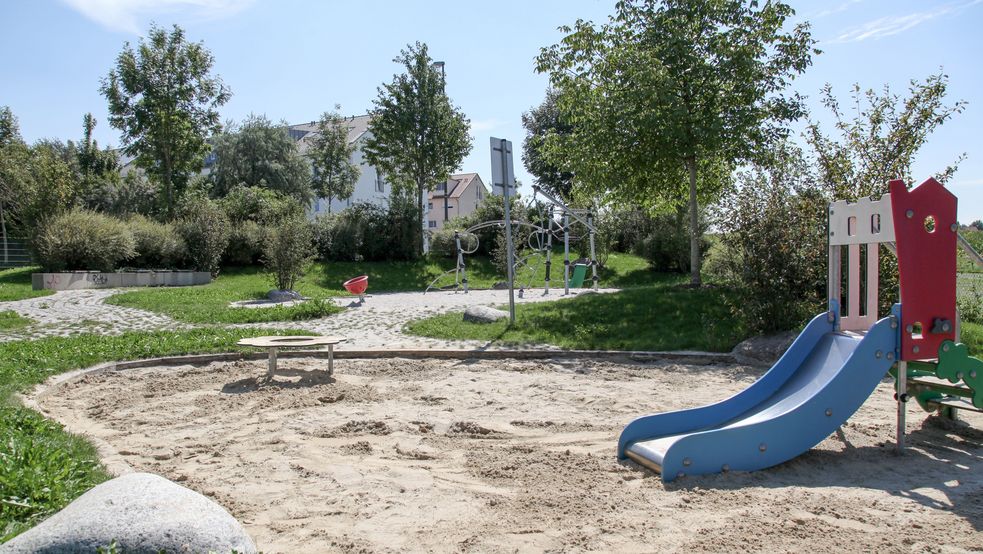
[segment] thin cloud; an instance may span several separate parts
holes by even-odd
[[[841,13],[847,10],[851,7],[863,1],[864,0],[848,0],[832,8],[824,9],[806,17],[809,20],[821,18],[836,14]]]
[[[141,32],[146,21],[160,16],[179,17],[186,20],[199,21],[209,21],[234,15],[251,4],[255,0],[61,0],[69,7],[79,12],[84,16],[110,30],[136,34]]]
[[[488,132],[501,126],[503,122],[496,119],[487,119],[483,120],[471,120],[471,130],[475,132]]]
[[[917,12],[905,15],[882,17],[859,26],[847,29],[829,43],[842,43],[859,42],[870,39],[879,39],[898,34],[909,30],[928,21],[960,12],[975,5],[980,4],[983,0],[972,0],[964,3],[943,5],[937,9]]]

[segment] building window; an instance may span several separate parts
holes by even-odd
[[[428,210],[432,210],[433,208],[433,204],[432,202],[428,202]]]
[[[442,183],[437,185],[436,190],[438,192],[445,192],[446,190],[446,183]]]
[[[428,223],[428,227],[431,228],[436,228],[437,226],[437,222],[434,220],[429,220]]]
[[[385,192],[385,181],[381,173],[377,173],[375,182],[376,188],[376,192],[383,193]]]

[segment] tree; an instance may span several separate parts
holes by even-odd
[[[923,83],[915,79],[910,82],[910,96],[903,98],[884,87],[881,95],[869,89],[863,93],[857,84],[852,89],[853,117],[848,118],[833,95],[831,86],[827,84],[822,90],[822,103],[833,115],[838,138],[826,136],[817,122],[810,123],[805,135],[810,147],[816,178],[829,200],[855,200],[862,197],[879,196],[887,192],[890,179],[903,179],[910,187],[916,182],[911,170],[915,156],[932,132],[966,107],[962,100],[947,106],[945,100],[948,78],[940,72],[927,78]],[[892,292],[898,290],[897,258],[889,254],[879,256],[880,314],[886,314],[897,299]],[[937,168],[936,179],[943,183],[947,182],[956,171],[964,153],[948,166]]]
[[[120,186],[121,180],[119,173],[119,159],[117,153],[108,148],[100,150],[97,142],[92,137],[97,121],[91,113],[86,113],[83,119],[83,139],[79,144],[74,146],[78,176],[81,192],[86,206],[91,209],[98,209],[104,205],[106,198],[112,195],[113,190]]]
[[[17,120],[9,107],[4,106],[0,108],[0,236],[3,240],[1,261],[7,261],[9,254],[9,228],[16,223],[16,215],[23,201],[26,191],[33,187],[33,175],[30,170],[30,151],[21,137]]]
[[[336,106],[336,111],[323,113],[318,123],[318,133],[313,137],[308,154],[312,161],[313,169],[312,185],[316,194],[328,200],[328,212],[331,212],[331,198],[341,199],[350,197],[360,176],[360,169],[351,162],[356,145],[348,140],[348,127],[338,112],[341,106]]]
[[[522,159],[526,168],[534,178],[537,184],[548,192],[567,200],[572,200],[573,173],[555,165],[548,160],[546,151],[547,138],[556,135],[561,136],[568,135],[573,131],[573,127],[561,117],[561,113],[557,104],[559,94],[553,89],[548,89],[545,98],[541,104],[522,114],[522,123],[527,132],[523,145]]]
[[[551,135],[545,142],[550,162],[575,174],[576,185],[596,194],[607,194],[652,205],[689,205],[691,282],[700,285],[699,197],[710,198],[720,190],[719,176],[728,175],[732,167],[760,156],[775,139],[788,135],[784,124],[804,114],[800,98],[781,94],[792,79],[810,64],[814,44],[805,22],[784,33],[783,26],[794,11],[785,3],[738,0],[621,0],[608,23],[599,27],[580,20],[559,43],[542,50],[537,60],[537,71],[549,74],[551,85],[559,91],[558,103],[562,119],[574,127],[569,136]]]
[[[264,241],[262,263],[277,289],[283,291],[293,291],[298,280],[304,275],[306,267],[313,261],[313,239],[311,225],[302,214],[297,214],[281,220],[278,225],[269,228]]]
[[[227,102],[231,94],[220,78],[210,74],[215,59],[202,43],[186,42],[184,31],[175,24],[169,32],[152,24],[146,39],[141,39],[136,50],[127,42],[117,58],[116,65],[102,81],[100,91],[108,101],[111,125],[122,131],[122,147],[125,154],[135,157],[136,165],[147,173],[161,187],[165,214],[173,218],[176,201],[190,176],[201,169],[209,148],[206,138],[221,129],[217,108]]]
[[[215,138],[214,145],[215,163],[210,174],[215,186],[212,192],[216,197],[222,197],[235,187],[240,185],[266,188],[291,197],[305,205],[312,200],[309,164],[298,151],[295,142],[289,135],[285,121],[275,124],[264,116],[250,115],[239,125],[229,124],[226,132]]]
[[[445,92],[443,77],[433,66],[426,44],[418,43],[407,46],[393,62],[403,64],[406,72],[394,76],[392,82],[379,87],[369,126],[370,135],[363,148],[367,161],[383,173],[397,193],[416,194],[421,230],[426,212],[423,205],[424,193],[430,188],[447,181],[451,171],[457,168],[472,147],[469,133],[469,121],[459,109],[452,105]],[[418,251],[422,251],[422,235]]]
[[[848,120],[828,83],[822,90],[821,103],[831,112],[839,139],[825,136],[819,122],[811,122],[806,132],[806,139],[812,149],[819,180],[833,198],[850,200],[887,193],[889,180],[902,179],[912,187],[915,179],[911,171],[914,158],[931,133],[948,120],[965,109],[966,101],[957,101],[949,106],[944,102],[949,78],[941,72],[922,81],[912,80],[909,87],[910,97],[902,98],[885,85],[880,95],[872,89],[862,92],[858,84],[853,86],[851,93],[854,116]],[[951,165],[937,168],[936,179],[943,184],[950,179],[966,155],[962,154]]]

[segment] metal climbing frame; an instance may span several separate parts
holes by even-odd
[[[599,281],[594,238],[597,230],[593,223],[593,213],[589,210],[575,209],[570,207],[558,199],[546,192],[539,186],[533,184],[534,195],[541,195],[554,206],[561,208],[563,215],[564,249],[564,274],[565,294],[569,294],[570,270],[569,241],[570,217],[587,226],[589,237],[590,258],[589,262],[592,272],[593,290],[597,291]]]

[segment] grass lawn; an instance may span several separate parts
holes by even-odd
[[[967,345],[970,355],[979,358],[983,358],[983,325],[971,323],[963,323],[960,332],[961,333],[960,340]]]
[[[363,274],[369,275],[369,292],[395,292],[414,291],[422,293],[434,279],[456,265],[452,258],[411,262],[348,262],[314,263],[295,289],[316,301],[293,306],[257,309],[229,307],[229,302],[264,298],[273,285],[261,267],[226,268],[212,284],[202,286],[142,289],[123,292],[107,299],[107,303],[162,313],[186,323],[255,323],[275,321],[292,321],[323,317],[339,311],[333,304],[317,301],[336,296],[348,296],[341,284],[347,279]],[[628,254],[612,254],[600,275],[602,285],[606,287],[624,287],[650,284],[663,278],[648,269],[645,260]],[[466,260],[469,284],[473,288],[491,288],[495,282],[503,280],[489,259],[472,257]],[[543,286],[544,272],[540,257],[530,261],[537,269],[535,273],[519,272],[516,283],[530,282],[535,287]],[[562,256],[553,266],[552,285],[562,287]],[[454,276],[445,275],[438,285],[454,285]]]
[[[406,331],[413,334],[445,339],[472,339],[504,344],[544,343],[572,349],[673,350],[728,351],[745,336],[725,303],[726,289],[718,288],[689,289],[677,285],[684,277],[665,278],[664,284],[630,288],[614,294],[587,295],[549,303],[524,304],[516,306],[516,324],[510,327],[506,321],[489,324],[463,323],[461,313],[450,313],[408,323]]]
[[[23,317],[11,310],[0,311],[0,332],[16,330],[21,329],[33,323],[33,320]]]
[[[63,431],[62,426],[18,404],[10,398],[11,393],[24,390],[58,373],[107,361],[198,353],[234,351],[236,341],[247,336],[292,333],[265,329],[219,329],[215,328],[173,332],[131,332],[116,336],[84,335],[0,343],[0,543],[7,541],[63,507],[85,491],[107,478],[96,457],[95,451],[87,441]]]
[[[31,279],[31,273],[38,271],[38,268],[31,267],[19,268],[0,270],[0,302],[20,300],[53,294],[52,290],[42,290],[38,291],[32,290]]]

